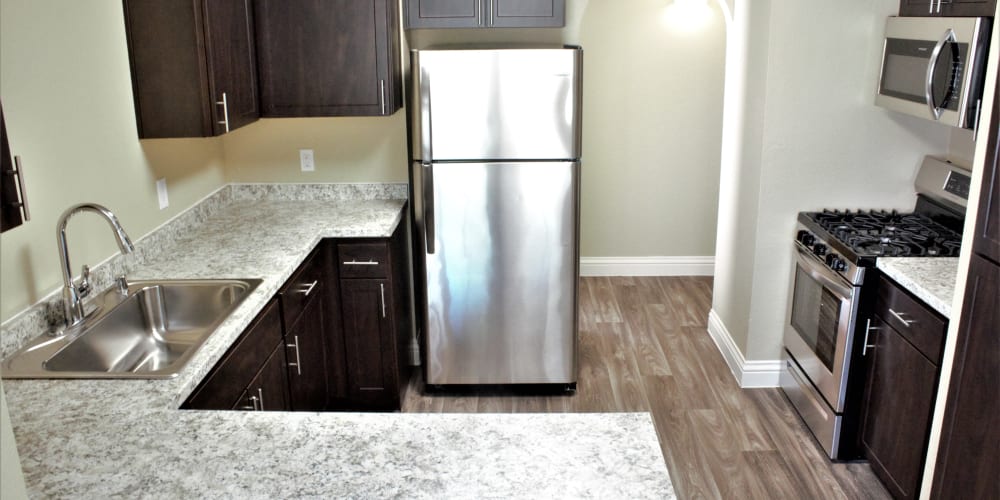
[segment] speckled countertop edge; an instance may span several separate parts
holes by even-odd
[[[946,257],[923,258],[907,257],[905,258],[879,258],[875,264],[884,274],[915,295],[944,316],[950,318],[952,301],[954,294],[957,277],[958,258]]]
[[[156,498],[201,497],[207,498],[308,496],[426,498],[612,498],[675,498],[650,415],[646,413],[586,414],[456,415],[207,412],[175,410],[323,237],[388,237],[402,218],[403,199],[285,201],[279,196],[259,196],[261,187],[234,196],[231,191],[225,203],[175,234],[172,241],[156,240],[163,248],[130,274],[133,278],[263,278],[263,282],[204,344],[177,378],[166,380],[3,380],[29,494],[42,497],[100,497],[135,496]]]

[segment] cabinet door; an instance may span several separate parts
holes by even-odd
[[[974,251],[983,255],[1000,264],[1000,99],[995,99],[992,113],[993,117],[988,136],[987,156],[984,164],[986,169],[984,173],[979,205],[974,244]],[[1000,79],[995,87],[1000,96]]]
[[[921,479],[937,379],[938,368],[883,321],[876,317],[872,322],[875,345],[874,352],[868,350],[871,360],[866,396],[861,445],[874,471],[895,498],[916,498]]]
[[[476,28],[483,25],[483,6],[490,0],[407,0],[406,27],[411,29],[430,28]]]
[[[257,75],[254,48],[254,22],[249,0],[204,0],[204,18],[207,61],[210,77],[210,93],[216,117],[213,129],[217,136],[256,121],[259,117],[257,86]]]
[[[203,137],[218,135],[226,131],[227,110],[222,105],[222,92],[226,94],[229,131],[255,120],[259,114],[252,14],[248,0],[124,0],[124,12],[138,133],[140,138]]]
[[[562,27],[565,23],[565,0],[490,0],[491,4],[487,14],[490,27],[502,28],[507,27]]]
[[[288,375],[292,409],[298,411],[320,411],[326,409],[327,401],[327,367],[325,351],[323,313],[326,291],[320,283],[313,291],[316,296],[311,298],[295,325],[285,334],[286,352],[288,363]]]
[[[15,164],[9,144],[2,108],[0,108],[0,147],[0,185],[0,232],[19,226],[24,222],[21,205],[22,201],[21,197],[26,195],[23,186],[19,186],[17,170],[23,167],[19,164]]]
[[[401,106],[401,97],[398,57],[398,6],[394,0],[256,0],[257,32],[257,49],[259,54],[262,114],[269,117],[360,115],[390,115]]]
[[[941,499],[995,499],[1000,493],[997,484],[997,473],[1000,469],[1000,427],[996,424],[1000,410],[1000,335],[997,330],[1000,323],[1000,266],[974,254],[971,261],[949,390],[931,497]]]
[[[341,283],[341,297],[348,370],[349,387],[352,399],[362,405],[386,407],[398,406],[398,386],[396,370],[396,345],[393,331],[390,281],[381,279],[343,279]]]
[[[259,411],[287,411],[291,409],[288,391],[288,380],[286,374],[286,360],[284,346],[280,343],[271,352],[265,363],[250,383],[244,393],[245,400],[239,401],[234,409],[245,409],[249,406]],[[252,399],[256,397],[256,403]]]

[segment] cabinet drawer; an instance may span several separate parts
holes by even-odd
[[[931,310],[918,299],[912,296],[886,277],[882,277],[879,282],[878,295],[875,306],[875,313],[890,326],[914,346],[933,363],[939,365],[948,321]]]
[[[338,265],[341,278],[388,278],[388,249],[385,243],[340,243],[338,247]]]
[[[282,317],[286,330],[292,329],[302,313],[309,299],[319,294],[323,286],[322,282],[324,274],[322,254],[319,250],[320,246],[318,246],[279,291],[278,295],[281,301]]]
[[[273,300],[252,323],[237,342],[216,366],[207,378],[189,399],[183,407],[194,409],[232,409],[237,403],[241,394],[268,359],[274,348],[282,339],[281,318],[277,302]]]

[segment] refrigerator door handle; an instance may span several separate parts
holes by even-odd
[[[423,172],[422,179],[424,233],[426,249],[427,254],[435,254],[434,203],[434,192],[433,165],[428,162],[422,162],[422,168]]]
[[[433,162],[432,145],[431,112],[430,77],[430,73],[427,67],[421,66],[420,71],[420,79],[419,92],[421,121],[420,132],[420,148],[421,146],[420,159],[425,163]]]

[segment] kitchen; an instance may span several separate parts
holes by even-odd
[[[664,29],[658,18],[666,3],[651,0],[620,5],[570,0],[565,28],[476,32],[411,31],[405,37],[412,48],[469,37],[485,42],[520,41],[580,44],[586,52],[581,248],[584,274],[588,265],[619,266],[614,272],[639,274],[644,265],[663,275],[709,274],[715,262],[713,311],[728,332],[741,364],[743,386],[776,385],[792,258],[788,242],[796,212],[830,207],[912,208],[912,178],[923,154],[946,154],[972,163],[974,147],[970,133],[887,112],[871,104],[884,19],[899,7],[896,2],[844,6],[736,4],[728,35],[745,43],[727,43],[720,12],[707,30],[683,35]],[[55,249],[51,248],[51,222],[75,201],[100,201],[114,209],[135,238],[144,235],[227,183],[292,182],[407,182],[406,117],[402,110],[388,117],[266,119],[216,139],[170,139],[137,141],[121,6],[110,1],[101,9],[78,9],[59,3],[2,1],[1,82],[6,123],[19,154],[41,166],[27,167],[34,222],[3,235],[3,317],[5,321],[54,289],[59,282]],[[105,227],[81,218],[71,229],[75,261],[98,263],[116,251]],[[735,119],[723,118],[723,67],[743,77],[725,81],[755,98],[738,98]],[[301,173],[297,149],[315,148],[316,172]],[[170,207],[157,210],[155,180],[168,178]],[[635,71],[644,76],[622,80],[622,71]],[[836,29],[815,29],[815,18]],[[814,57],[818,50],[829,51],[829,57]],[[65,34],[53,41],[51,31]]]

